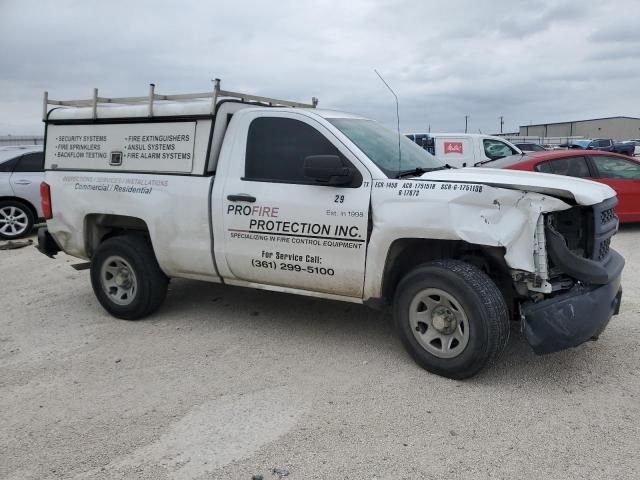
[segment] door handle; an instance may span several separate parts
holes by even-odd
[[[246,194],[233,194],[227,196],[227,200],[234,202],[247,202],[252,203],[256,202],[256,197]]]
[[[20,185],[28,185],[32,183],[31,181],[25,180],[18,180],[20,181],[16,181],[15,184]]]

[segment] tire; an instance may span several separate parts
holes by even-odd
[[[11,240],[23,237],[29,234],[32,230],[34,223],[34,215],[31,209],[25,204],[19,201],[11,200],[0,201],[0,239]]]
[[[166,296],[169,278],[161,271],[149,240],[140,235],[125,235],[108,239],[99,246],[91,262],[91,281],[94,292],[101,305],[112,315],[118,318],[129,320],[136,320],[147,316],[159,308]]]
[[[453,379],[471,378],[488,364],[496,360],[508,343],[510,328],[510,321],[505,301],[500,291],[489,277],[476,266],[456,260],[440,260],[421,265],[409,273],[401,280],[395,293],[394,312],[396,327],[405,348],[415,361],[427,371]]]

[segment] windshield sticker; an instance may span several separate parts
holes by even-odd
[[[416,180],[412,181],[374,181],[374,189],[386,189],[397,190],[397,195],[401,197],[419,197],[422,192],[433,190],[441,190],[459,192],[483,193],[483,185],[464,183],[438,182],[431,182],[423,180]]]

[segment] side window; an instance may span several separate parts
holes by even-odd
[[[502,141],[490,139],[484,139],[483,143],[485,154],[489,159],[497,159],[516,154],[518,153],[511,147]]]
[[[545,173],[550,173],[575,177],[586,178],[590,177],[590,173],[587,162],[585,157],[579,156],[575,157],[565,158],[554,160],[537,165],[536,170]]]
[[[13,172],[13,171],[18,160],[17,158],[14,158],[7,161],[0,163],[0,173],[2,173]]]
[[[16,166],[13,172],[39,172],[43,171],[44,167],[44,154],[41,152],[32,153],[26,154],[19,158]]]
[[[595,164],[600,177],[604,178],[619,179],[640,179],[640,164],[636,162],[615,157],[603,156],[605,155],[599,156],[591,156]]]
[[[553,173],[551,169],[551,162],[546,162],[536,165],[535,169],[537,172],[546,173]]]
[[[248,134],[245,167],[245,179],[268,180],[279,182],[304,183],[311,183],[304,175],[304,161],[307,156],[316,155],[337,155],[343,158],[336,147],[319,132],[308,124],[293,119],[272,117],[264,117],[253,120],[249,128]],[[342,159],[346,166],[347,161]]]

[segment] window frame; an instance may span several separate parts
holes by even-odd
[[[511,146],[504,141],[490,138],[482,138],[482,144],[483,152],[486,157],[492,160],[496,160],[510,156],[519,154],[519,152],[515,151],[512,146]],[[497,157],[495,158],[491,156],[487,153],[486,142],[499,143],[513,151],[510,155],[505,155],[501,157]]]
[[[29,152],[17,157],[12,173],[44,173],[44,152]],[[25,157],[36,156],[36,155],[41,157],[41,169],[37,170],[22,170],[18,169],[21,163],[25,158]]]
[[[622,158],[615,156],[606,154],[604,155],[592,155],[589,157],[590,163],[590,167],[594,174],[594,178],[616,181],[636,181],[640,180],[640,179],[626,178],[615,178],[603,176],[601,175],[596,163],[596,158],[613,158],[621,161],[631,163],[640,169],[640,164],[632,160],[626,158]]]
[[[333,141],[319,129],[310,123],[301,119],[275,115],[262,115],[255,118],[251,119],[247,127],[244,156],[244,162],[242,172],[241,181],[256,182],[262,182],[278,184],[306,185],[323,187],[344,188],[359,188],[363,182],[363,177],[362,173],[347,156],[343,153],[343,149],[338,145],[338,142]],[[349,168],[353,173],[353,178],[351,183],[347,185],[331,185],[319,183],[315,181],[303,179],[291,180],[268,178],[251,177],[247,176],[247,166],[248,148],[250,137],[250,130],[253,123],[259,120],[265,119],[272,119],[285,120],[299,123],[312,129],[326,141],[333,146],[336,150],[345,167]]]
[[[567,177],[584,179],[595,178],[596,171],[590,160],[589,156],[582,154],[578,155],[573,155],[564,157],[548,159],[535,164],[533,168],[536,173],[546,173],[554,175],[559,175]],[[589,172],[589,177],[581,177],[566,175],[559,174],[551,172],[544,172],[539,169],[540,165],[550,164],[555,161],[575,159],[576,158],[583,158],[585,162]]]
[[[18,156],[11,158],[4,161],[0,163],[0,166],[3,166],[9,164],[10,166],[8,170],[4,171],[5,170],[0,170],[0,174],[12,174],[14,171],[19,159],[21,158],[21,156]]]

